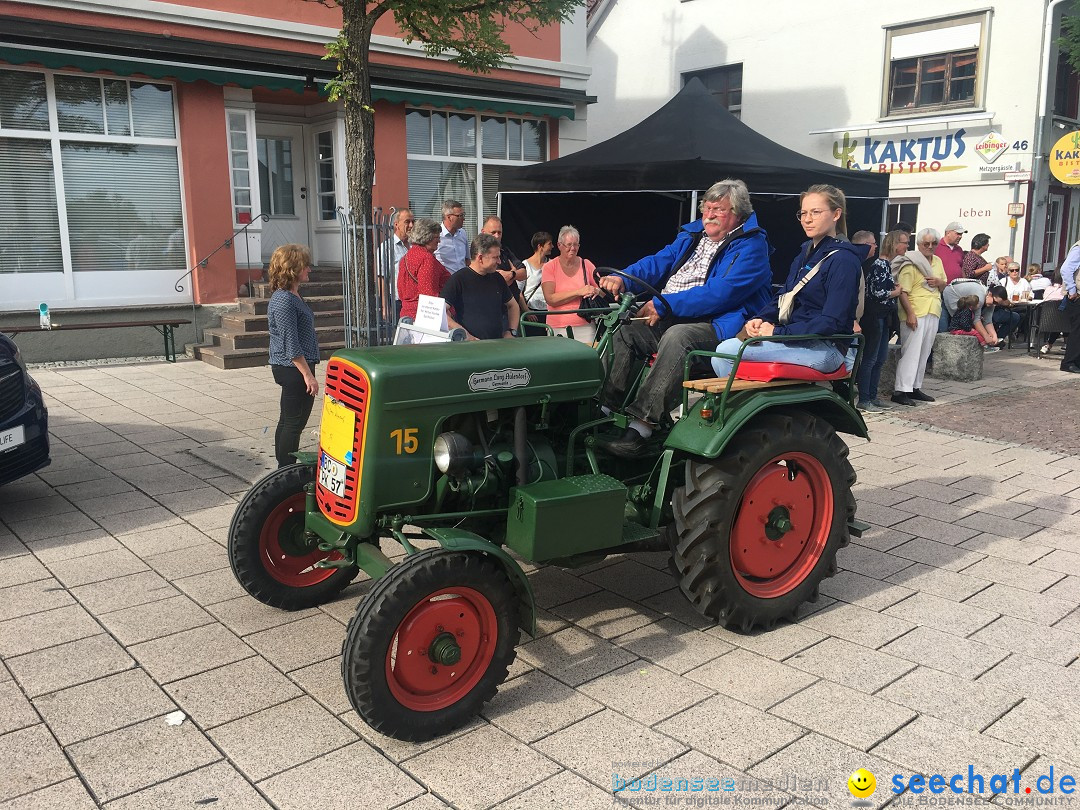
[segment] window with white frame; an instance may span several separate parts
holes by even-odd
[[[243,225],[251,222],[253,215],[253,200],[252,179],[250,163],[250,136],[253,120],[253,112],[245,110],[237,110],[229,109],[227,113],[227,128],[229,147],[233,209],[233,222],[238,225]]]
[[[337,216],[337,205],[334,163],[334,134],[332,130],[317,132],[315,136],[317,183],[317,198],[319,219],[323,221],[335,220]]]
[[[442,220],[441,207],[445,199],[456,199],[464,205],[466,215],[465,228],[467,233],[476,233],[483,218],[496,214],[496,197],[501,167],[544,161],[547,157],[548,129],[545,121],[514,117],[447,112],[422,109],[408,109],[406,115],[406,137],[408,160],[409,206],[415,215]]]
[[[886,88],[882,106],[884,115],[894,115],[981,107],[983,102],[989,11],[981,13],[910,24],[888,28],[886,39]]]
[[[171,270],[183,271],[185,262],[174,91],[170,84],[9,68],[0,71],[0,273]]]

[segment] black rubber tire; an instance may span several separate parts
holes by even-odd
[[[405,741],[421,742],[449,733],[472,720],[505,679],[515,657],[518,638],[518,597],[502,565],[493,558],[478,552],[460,552],[436,548],[414,553],[386,573],[360,603],[348,626],[342,650],[342,673],[350,703],[367,724],[379,733]],[[417,710],[403,705],[391,692],[385,665],[388,652],[402,622],[412,609],[438,591],[456,587],[467,587],[480,592],[495,611],[497,635],[491,660],[476,685],[456,702],[435,711]]]
[[[686,483],[673,492],[674,532],[670,532],[672,563],[680,589],[700,613],[742,633],[757,627],[771,628],[779,619],[795,620],[799,606],[808,601],[816,601],[821,580],[836,573],[836,552],[850,541],[848,522],[857,508],[851,489],[857,477],[848,459],[848,448],[829,423],[803,411],[771,411],[749,421],[716,460],[691,459],[686,462]],[[808,454],[818,460],[826,473],[833,492],[833,511],[830,530],[822,554],[808,574],[788,592],[774,598],[762,598],[746,591],[735,575],[729,539],[747,486],[763,465],[785,452]]]
[[[315,467],[300,463],[273,470],[255,483],[238,505],[231,522],[228,537],[229,561],[234,574],[241,585],[250,595],[267,605],[292,611],[315,607],[331,600],[353,581],[359,570],[355,565],[335,570],[329,577],[309,586],[288,585],[275,578],[262,558],[260,547],[260,536],[266,523],[277,509],[287,500],[303,492],[306,485],[314,481]],[[292,519],[303,520],[302,511]]]

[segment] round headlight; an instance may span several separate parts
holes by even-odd
[[[455,473],[468,469],[474,457],[474,449],[470,440],[464,435],[454,432],[446,432],[437,436],[433,446],[434,461],[441,473]]]

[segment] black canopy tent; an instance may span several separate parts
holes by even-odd
[[[809,158],[775,143],[737,119],[695,77],[664,106],[637,125],[604,142],[554,161],[501,171],[499,198],[506,242],[525,251],[533,232],[544,229],[556,235],[560,226],[571,223],[582,232],[582,255],[599,265],[624,266],[669,244],[679,226],[699,216],[693,209],[698,196],[715,181],[730,177],[744,180],[751,192],[755,210],[776,251],[773,258],[774,275],[783,276],[805,236],[795,220],[799,192],[816,183],[830,183],[844,190],[849,202],[848,229],[878,232],[883,225],[889,185],[889,175],[840,168]]]

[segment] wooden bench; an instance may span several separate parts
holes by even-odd
[[[683,388],[703,393],[722,393],[729,378],[712,378],[683,381]],[[768,382],[738,379],[732,382],[730,390],[737,391],[757,388],[802,385],[807,384],[805,380],[777,380]]]
[[[133,327],[154,327],[164,338],[164,353],[166,361],[176,363],[176,357],[174,335],[173,331],[176,327],[191,324],[190,320],[171,319],[173,320],[151,320],[73,324],[67,323],[54,325],[50,330],[44,330],[37,326],[26,326],[0,327],[0,332],[11,335],[40,332],[122,328]]]

